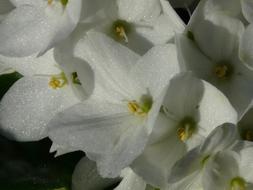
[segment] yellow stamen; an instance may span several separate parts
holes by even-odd
[[[196,126],[196,124],[193,118],[189,117],[185,117],[182,121],[180,121],[178,125],[177,134],[179,139],[184,142],[190,138],[193,134],[195,130]]]
[[[54,89],[62,88],[64,86],[68,83],[67,79],[64,73],[63,72],[58,75],[53,75],[50,79],[49,83],[48,83],[51,88]]]
[[[128,40],[125,30],[123,26],[116,26],[115,31],[116,35],[121,39],[124,39],[126,43],[127,41],[128,43]]]
[[[228,67],[225,65],[219,65],[217,66],[216,66],[214,71],[216,76],[219,78],[226,78],[228,71]]]
[[[230,183],[230,190],[246,190],[246,184],[244,180],[245,179],[243,179],[239,177],[236,177],[232,179]]]
[[[48,0],[48,5],[51,5],[53,1],[54,0]]]
[[[127,103],[129,104],[127,104],[129,112],[135,115],[140,116],[144,116],[148,113],[144,111],[146,110],[143,110],[141,106],[134,100],[129,102]]]

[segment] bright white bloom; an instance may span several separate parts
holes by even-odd
[[[44,53],[51,48],[57,43],[67,37],[74,29],[78,23],[81,12],[81,8],[82,0],[10,0],[16,8],[7,15],[2,21],[0,25],[0,54],[7,56],[21,57],[30,55],[36,53],[40,55]]]
[[[253,178],[252,180],[253,172],[253,164],[252,160],[253,154],[253,143],[249,147],[244,148],[237,152],[231,151],[226,150],[222,152],[218,152],[210,161],[207,165],[204,172],[203,177],[203,186],[205,190],[222,190],[226,189],[231,190],[253,190]]]
[[[203,174],[206,172],[206,168],[208,168],[210,163],[212,164],[212,160],[215,159],[217,153],[222,152],[226,150],[231,150],[232,152],[234,145],[235,147],[236,140],[239,140],[239,135],[237,131],[237,127],[229,123],[223,125],[216,128],[206,139],[203,144],[195,148],[189,152],[173,166],[172,171],[170,174],[169,181],[172,190],[177,189],[183,190],[190,189],[202,189],[203,185],[204,184],[209,182],[209,178],[202,178]],[[212,188],[215,189],[217,188]]]
[[[149,143],[141,156],[135,160],[131,166],[137,174],[138,174],[150,184],[157,187],[166,187],[169,173],[171,168],[177,160],[178,160],[191,149],[201,144],[204,140],[216,126],[220,125],[227,122],[237,123],[237,114],[225,96],[213,86],[208,83],[193,77],[191,73],[184,73],[172,79],[163,103],[162,109],[149,140]]]
[[[50,137],[53,142],[52,151],[57,150],[58,154],[76,150],[83,150],[91,160],[96,160],[100,174],[105,177],[114,177],[118,176],[121,170],[127,166],[142,152],[151,132],[163,99],[164,90],[172,76],[179,72],[178,64],[174,45],[157,46],[141,57],[103,34],[92,31],[87,33],[87,37],[79,41],[75,49],[75,56],[80,59],[87,61],[93,69],[95,74],[95,87],[92,96],[86,101],[66,110],[53,119],[50,126]]]
[[[204,7],[206,1],[202,1],[198,7],[191,20],[185,35],[177,35],[176,42],[179,54],[179,59],[180,63],[185,70],[191,70],[199,77],[206,80],[211,83],[224,93],[238,112],[239,117],[241,117],[247,108],[251,101],[253,96],[253,90],[252,86],[253,76],[253,72],[244,66],[240,60],[238,54],[239,42],[244,30],[244,27],[241,21],[222,14],[213,14],[210,12],[206,13]]]
[[[99,11],[92,17],[88,19],[85,23],[89,23],[91,25],[90,28],[93,28],[108,35],[129,48],[140,54],[144,54],[155,44],[164,44],[173,39],[175,34],[175,33],[182,32],[184,28],[184,24],[180,18],[173,9],[170,5],[168,1],[164,0],[110,0],[107,5],[103,9]]]
[[[8,67],[6,67],[6,65],[0,63],[0,75],[7,74],[14,72],[15,72],[12,68]]]
[[[24,141],[38,140],[47,136],[47,125],[54,115],[68,107],[82,100],[89,95],[88,90],[89,89],[93,90],[85,85],[89,83],[92,87],[93,81],[87,73],[87,66],[84,62],[80,63],[73,62],[72,68],[58,65],[53,56],[53,51],[49,51],[38,59],[35,55],[23,58],[11,58],[0,56],[0,60],[7,66],[13,68],[24,76],[14,84],[4,96],[0,104],[0,115],[1,131],[7,136],[13,139]]]

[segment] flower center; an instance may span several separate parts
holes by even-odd
[[[53,89],[57,89],[61,88],[67,84],[68,82],[68,81],[64,73],[64,72],[59,73],[61,74],[51,76],[49,83],[48,83],[51,88]]]
[[[60,1],[63,6],[66,6],[68,4],[68,0],[57,0]],[[48,0],[48,5],[52,5],[52,4],[54,0]]]
[[[128,42],[128,38],[127,36],[129,33],[131,28],[129,23],[123,20],[118,20],[114,22],[112,26],[112,31],[114,35],[117,40],[122,40],[127,43]]]
[[[81,83],[78,77],[78,76],[77,72],[73,72],[71,75],[72,77],[72,81],[74,84],[81,85]]]
[[[137,116],[146,116],[150,110],[152,106],[153,102],[152,97],[148,95],[143,95],[140,100],[140,102],[138,102],[135,100],[129,101],[127,105],[128,107],[129,112]]]
[[[249,141],[253,141],[253,131],[251,130],[247,130],[244,132],[243,139]]]
[[[190,138],[193,134],[196,128],[196,124],[195,120],[191,117],[187,117],[189,116],[186,117],[179,122],[178,127],[177,134],[180,140],[184,142]]]
[[[246,184],[244,180],[245,179],[243,179],[239,177],[236,177],[232,179],[230,183],[230,190],[246,190]]]
[[[221,62],[216,65],[214,69],[214,73],[217,78],[220,79],[228,79],[232,76],[234,71],[232,65],[224,61],[225,62]]]

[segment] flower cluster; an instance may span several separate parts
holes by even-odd
[[[0,74],[16,71],[23,75],[8,91],[0,102],[0,130],[6,137],[20,141],[35,141],[49,136],[53,143],[50,152],[56,151],[56,156],[79,150],[85,152],[86,156],[77,165],[73,175],[73,190],[98,190],[104,188],[118,177],[123,178],[115,190],[253,190],[253,111],[252,107],[253,89],[253,0],[200,0],[189,21],[186,26],[172,7],[186,7],[192,4],[192,0],[175,0],[170,3],[165,0],[10,0],[0,9]]]

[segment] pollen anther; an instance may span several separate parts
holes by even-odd
[[[58,75],[55,75],[51,76],[49,83],[48,83],[51,88],[54,89],[62,88],[64,86],[68,83],[67,79],[64,73],[63,72]]]

